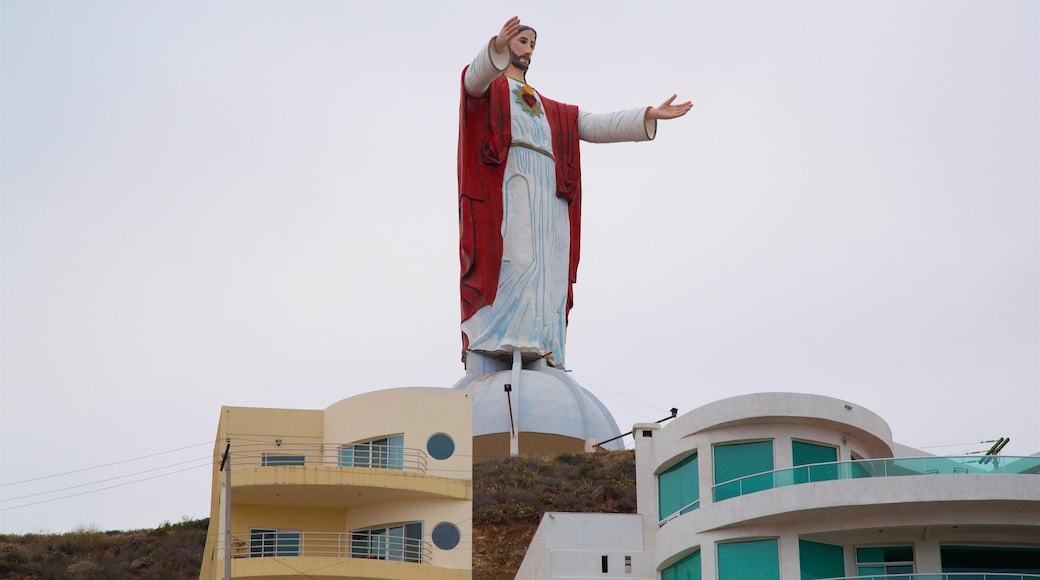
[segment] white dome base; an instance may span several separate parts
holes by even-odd
[[[618,436],[620,432],[611,413],[598,399],[563,371],[550,367],[541,359],[525,364],[519,372],[519,382],[515,385],[513,372],[503,363],[471,352],[467,360],[468,374],[455,384],[454,388],[467,391],[473,399],[473,421],[474,437],[510,433],[515,425],[522,441],[525,433],[567,437],[581,442],[580,450],[588,440],[598,443]],[[605,450],[623,450],[625,444],[619,439],[603,445]],[[573,445],[566,445],[567,449],[560,449],[560,453],[574,451]],[[512,389],[507,395],[505,387],[508,383]]]

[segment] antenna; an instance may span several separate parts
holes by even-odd
[[[1002,437],[1001,436],[985,454],[983,458],[979,460],[979,464],[986,464],[997,459],[996,457],[1004,447],[1010,440],[1010,438]]]

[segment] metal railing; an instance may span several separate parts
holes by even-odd
[[[678,517],[699,508],[700,500],[698,499],[684,506],[675,512],[668,515],[658,522],[659,527],[664,526],[665,524]]]
[[[1040,474],[1040,457],[1027,457],[963,456],[959,457],[931,457],[875,459],[822,463],[775,470],[747,476],[717,484],[712,487],[714,502],[774,488],[815,482],[848,479],[949,474],[953,475],[974,474]]]
[[[366,468],[400,470],[423,473],[427,472],[428,460],[426,452],[421,449],[363,443],[359,444],[311,443],[292,442],[294,443],[256,444],[235,444],[232,448],[233,461],[231,469],[266,467],[301,467],[321,465],[325,466],[349,468]]]
[[[231,558],[298,557],[329,557],[347,559],[365,559],[432,564],[432,549],[429,542],[411,538],[363,535],[335,532],[313,532],[272,530],[245,534],[232,534]]]

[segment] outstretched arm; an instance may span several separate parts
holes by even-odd
[[[505,71],[509,64],[508,43],[518,32],[520,24],[519,17],[513,16],[503,25],[498,35],[491,39],[478,54],[466,71],[464,81],[466,90],[471,96],[478,97],[485,93],[489,85],[494,79]]]
[[[674,94],[660,105],[656,107],[652,107],[648,109],[646,115],[648,119],[672,119],[680,117],[686,114],[692,107],[692,102],[688,101],[676,104],[673,103],[677,95]]]
[[[673,95],[660,105],[655,107],[641,107],[630,110],[606,114],[595,114],[581,111],[578,120],[580,138],[585,141],[599,143],[652,140],[656,137],[657,120],[678,118],[686,114],[692,107],[692,103],[688,101],[683,103],[675,104],[676,95]]]

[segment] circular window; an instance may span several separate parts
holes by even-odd
[[[446,434],[438,433],[430,437],[427,444],[427,450],[430,455],[436,459],[443,460],[450,458],[454,454],[455,446],[451,437]]]
[[[432,532],[432,540],[436,547],[442,550],[452,550],[459,544],[460,538],[460,531],[454,524],[447,522],[443,522],[436,525]]]

